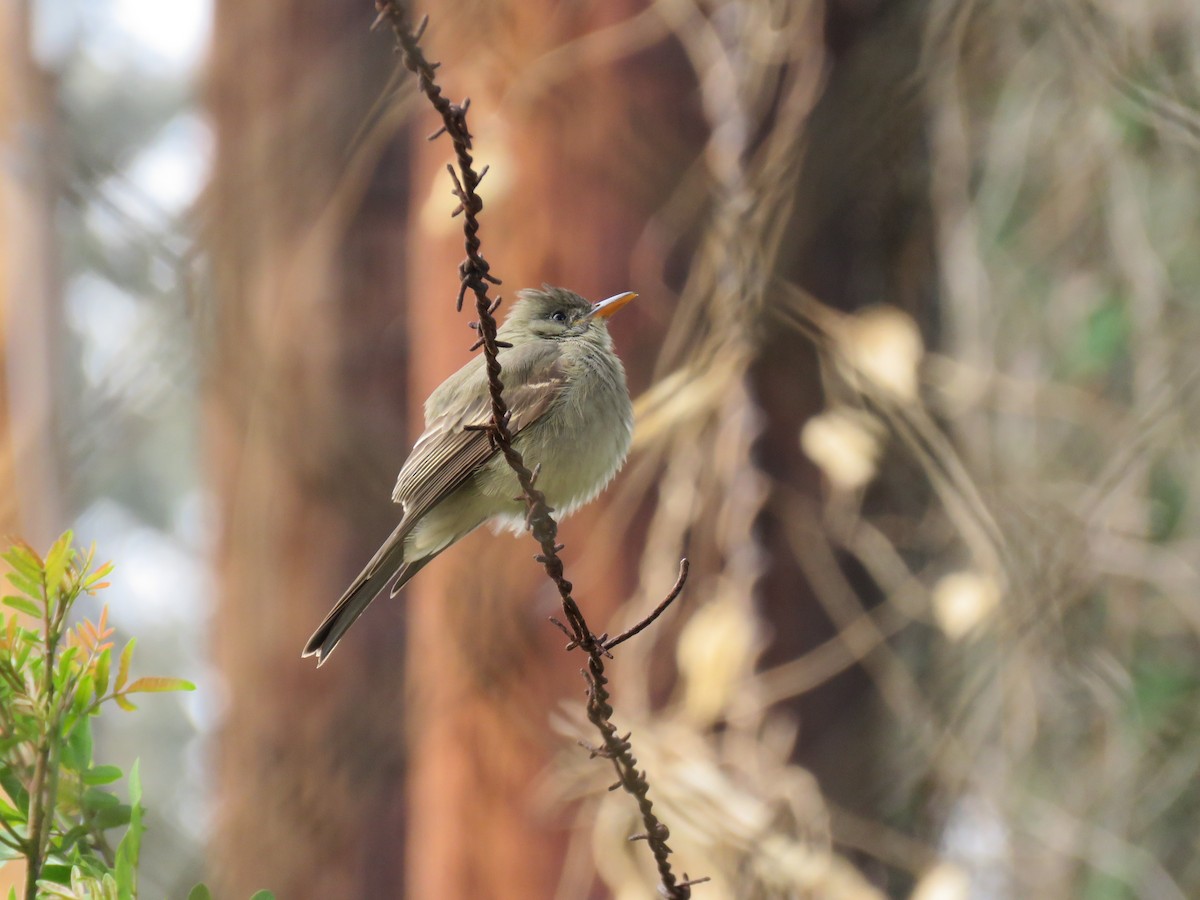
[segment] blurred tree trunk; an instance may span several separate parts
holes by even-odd
[[[52,76],[40,69],[31,55],[29,9],[26,3],[6,3],[0,13],[0,145],[4,148],[4,165],[0,167],[0,489],[0,535],[19,535],[38,546],[49,543],[60,524],[54,467],[56,456],[50,443],[53,402],[51,319],[57,311],[52,299],[52,215],[54,206],[55,160],[54,86]]]
[[[549,281],[597,299],[631,287],[648,293],[613,319],[612,330],[635,393],[647,385],[663,320],[663,292],[635,283],[630,261],[652,215],[665,201],[702,145],[703,131],[694,104],[694,79],[679,49],[660,35],[641,52],[622,51],[609,61],[580,53],[543,57],[566,43],[635,14],[644,4],[625,2],[589,7],[537,2],[492,4],[454,3],[437,7],[424,42],[429,58],[444,62],[442,85],[450,97],[472,96],[471,121],[479,162],[493,169],[483,184],[482,250],[504,284],[496,289],[508,307],[518,289]],[[412,804],[423,818],[409,841],[410,896],[424,899],[553,897],[562,877],[570,822],[540,799],[546,767],[565,742],[548,728],[553,711],[564,699],[572,714],[583,710],[582,656],[563,652],[564,638],[546,619],[559,611],[557,594],[533,558],[537,547],[526,535],[515,540],[480,530],[428,567],[407,591],[413,614],[408,662],[415,694],[409,725],[413,750]],[[416,188],[429,193],[413,235],[422,252],[413,264],[410,316],[422,340],[414,345],[413,405],[469,357],[471,309],[455,315],[456,267],[463,254],[460,221],[448,218],[454,203],[444,165],[452,158],[450,144],[443,140],[420,144]],[[562,526],[567,571],[593,631],[605,630],[633,584],[637,569],[636,536],[611,532],[603,526],[606,496]],[[661,247],[653,246],[640,262],[657,275],[665,268]],[[425,105],[416,132],[431,132],[437,123]],[[673,122],[652,126],[663,108],[676,111]],[[467,32],[488,35],[485,44],[462,39]]]
[[[11,426],[9,361],[10,321],[17,294],[21,292],[18,262],[21,258],[22,217],[18,213],[24,191],[15,167],[5,165],[0,171],[0,304],[0,484],[3,501],[0,505],[0,523],[6,533],[15,533],[18,517],[17,498],[14,491],[15,450]],[[9,3],[0,10],[0,57],[5,61],[0,76],[0,146],[12,148],[18,145],[27,99],[25,92],[27,61],[27,18],[24,5]]]
[[[7,534],[17,534],[18,509],[15,492],[15,452],[11,423],[8,357],[10,313],[17,290],[16,261],[21,258],[17,250],[21,221],[15,213],[21,188],[9,166],[0,169],[0,310],[0,494],[5,500],[0,506],[0,528]],[[0,146],[11,147],[17,140],[24,98],[21,94],[22,76],[26,55],[24,7],[9,3],[0,9],[0,56],[4,61],[0,76]],[[24,885],[26,868],[23,862],[11,861],[0,866],[0,891],[7,895],[9,890],[20,891]],[[0,579],[8,572],[7,564],[0,562]]]
[[[386,41],[369,33],[370,3],[218,2],[208,98],[217,135],[216,163],[208,210],[216,307],[206,389],[208,454],[218,505],[219,533],[214,560],[220,598],[213,628],[216,658],[228,687],[228,707],[216,747],[217,814],[213,839],[213,878],[219,896],[238,897],[265,886],[281,897],[392,897],[402,893],[404,809],[402,618],[397,607],[374,610],[372,626],[357,629],[323,670],[299,656],[303,642],[395,522],[388,494],[396,467],[411,439],[405,433],[404,319],[395,301],[405,274],[406,165],[395,145],[370,139],[352,159],[346,152],[395,65]]]
[[[0,5],[0,144],[5,157],[0,169],[0,536],[7,547],[9,537],[21,537],[40,547],[46,546],[58,525],[56,481],[51,475],[56,456],[49,445],[53,387],[49,319],[55,309],[51,301],[53,191],[54,83],[31,57],[29,9],[26,3],[13,2]],[[0,891],[6,896],[10,888],[21,891],[25,880],[24,861],[12,861],[0,867]],[[6,585],[7,564],[0,562],[0,581]]]
[[[850,313],[881,303],[898,307],[913,317],[929,340],[936,332],[937,278],[928,190],[928,155],[920,97],[915,88],[925,2],[915,0],[889,4],[862,4],[845,0],[827,2],[826,51],[829,64],[827,85],[807,124],[807,146],[787,233],[792,249],[779,260],[779,277],[803,287],[828,306]],[[764,469],[780,483],[797,486],[812,503],[769,507],[760,524],[770,561],[763,583],[765,611],[777,635],[763,658],[764,667],[797,658],[837,634],[840,629],[813,590],[792,537],[797,518],[817,534],[823,533],[820,477],[796,439],[806,420],[823,407],[815,352],[808,338],[781,330],[764,343],[752,375],[768,421],[759,452]],[[834,804],[874,816],[880,789],[894,776],[892,723],[862,665],[855,665],[801,695],[791,704],[803,725],[797,760],[817,776],[823,791]],[[924,501],[923,489],[909,470],[889,457],[879,478],[864,498],[866,509],[916,517]],[[880,600],[878,589],[853,562],[839,558],[844,577],[867,607]],[[789,386],[808,385],[803,394]]]

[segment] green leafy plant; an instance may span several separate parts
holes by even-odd
[[[83,595],[94,596],[109,584],[103,579],[113,570],[110,562],[94,568],[94,548],[82,555],[74,546],[71,532],[64,533],[43,558],[26,543],[16,541],[2,557],[12,567],[7,577],[17,591],[2,601],[12,612],[0,618],[0,783],[0,853],[5,859],[25,858],[28,869],[24,897],[127,899],[137,896],[137,864],[143,831],[140,782],[136,762],[128,772],[129,803],[122,803],[110,788],[124,776],[119,767],[94,763],[91,720],[110,704],[133,711],[132,694],[195,689],[183,679],[154,677],[129,679],[135,640],[130,639],[114,662],[107,606],[102,606],[94,622],[86,618],[70,627],[70,612]],[[126,829],[114,851],[110,835],[121,827]]]

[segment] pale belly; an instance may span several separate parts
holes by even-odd
[[[529,469],[541,464],[536,485],[543,493],[559,521],[596,497],[622,467],[631,443],[630,412],[627,406],[603,416],[547,416],[519,435],[515,443]],[[478,474],[427,513],[405,540],[406,559],[418,559],[440,551],[486,521],[518,532],[524,529],[526,508],[516,476],[500,454],[496,454],[481,469]],[[535,446],[553,446],[555,451],[539,459]],[[555,429],[549,422],[559,423]]]

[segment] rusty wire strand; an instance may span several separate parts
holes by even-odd
[[[659,617],[674,601],[681,593],[687,579],[689,568],[689,561],[685,558],[680,561],[679,575],[674,585],[663,600],[652,612],[626,631],[616,637],[602,640],[605,651],[610,651],[615,647],[638,634]]]
[[[454,184],[453,193],[460,203],[451,215],[462,216],[466,255],[459,267],[460,285],[455,306],[460,312],[468,290],[474,294],[478,321],[471,324],[480,337],[472,349],[483,349],[491,399],[492,420],[487,427],[491,440],[518,478],[527,507],[526,525],[542,549],[537,559],[557,588],[569,627],[553,619],[569,638],[568,650],[578,647],[588,654],[587,669],[582,671],[588,686],[587,716],[603,737],[600,747],[588,748],[593,756],[612,760],[622,787],[636,799],[646,832],[632,839],[645,839],[658,866],[661,894],[671,900],[688,900],[692,886],[709,879],[679,880],[670,866],[669,829],[655,815],[645,774],[638,769],[628,734],[620,735],[611,721],[612,709],[604,660],[611,648],[646,628],[678,597],[686,580],[687,560],[682,560],[679,579],[665,600],[648,617],[615,639],[592,633],[573,595],[573,585],[566,579],[557,538],[557,523],[543,493],[536,488],[537,466],[531,472],[513,441],[497,352],[508,344],[497,340],[497,324],[493,315],[500,303],[488,297],[488,284],[500,284],[480,250],[478,214],[484,205],[476,190],[487,169],[476,173],[472,152],[472,138],[466,122],[469,99],[458,105],[445,98],[434,76],[439,64],[429,62],[418,44],[428,22],[427,16],[413,29],[406,5],[398,0],[376,0],[378,15],[372,28],[387,20],[403,55],[403,65],[417,76],[419,88],[440,115],[444,124],[429,139],[450,135],[457,163],[448,167]]]

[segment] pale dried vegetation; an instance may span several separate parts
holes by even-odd
[[[625,481],[625,515],[651,485],[658,496],[641,563],[643,595],[631,599],[631,619],[661,594],[685,538],[694,561],[681,631],[658,630],[621,651],[621,725],[631,728],[682,867],[715,880],[696,892],[706,898],[877,897],[864,863],[889,894],[931,900],[977,897],[1179,897],[1200,892],[1200,684],[1196,410],[1196,292],[1200,282],[1200,8],[1194,1],[929,2],[917,74],[896,93],[915,92],[924,123],[939,279],[938,326],[927,348],[915,321],[880,295],[879,306],[847,315],[774,278],[804,147],[806,119],[821,92],[821,26],[816,3],[710,3],[658,0],[652,13],[675,32],[697,72],[712,136],[698,172],[662,212],[659,229],[679,226],[700,207],[708,224],[660,359],[658,385],[639,401],[638,457]],[[789,762],[798,727],[778,705],[854,664],[865,669],[888,726],[846,756],[886,775],[872,816],[834,815],[811,776]],[[826,408],[795,438],[824,475],[824,508],[808,509],[791,486],[773,483],[753,454],[763,419],[747,377],[761,328],[797,327],[820,348]],[[753,525],[767,504],[793,504],[797,553],[839,637],[773,670],[756,664],[767,633],[755,603],[764,556]],[[626,798],[605,793],[604,773],[572,753],[564,754],[556,797],[582,798],[580,840],[561,891],[566,898],[593,865],[619,898],[649,896],[654,874],[625,837],[635,828]],[[897,470],[922,478],[928,497],[909,517],[878,514],[863,498]],[[679,677],[668,701],[635,694],[673,651]],[[883,596],[870,605],[831,561],[852,558]],[[758,144],[756,125],[770,106],[775,127]]]

